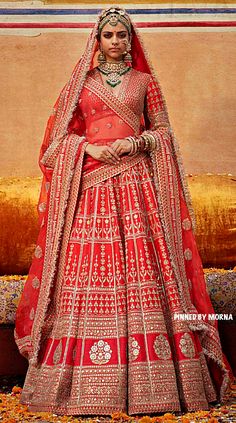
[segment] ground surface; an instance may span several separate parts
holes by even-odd
[[[12,377],[8,378],[2,378],[0,384],[0,423],[16,423],[20,422],[25,423],[31,422],[44,423],[97,423],[104,423],[108,422],[117,423],[121,423],[125,422],[132,423],[205,423],[227,423],[236,423],[236,383],[232,383],[229,391],[226,397],[226,403],[223,407],[219,405],[208,411],[203,410],[199,412],[186,414],[178,416],[170,413],[166,413],[162,415],[152,416],[133,416],[131,417],[123,413],[115,413],[109,417],[93,416],[94,417],[64,416],[58,416],[54,414],[44,413],[32,413],[27,411],[27,407],[20,404],[19,400],[21,389],[23,384],[24,377]]]

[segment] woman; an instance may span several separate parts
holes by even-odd
[[[124,411],[132,414],[205,409],[209,403],[223,397],[228,381],[228,372],[225,366],[216,325],[213,321],[208,321],[207,315],[213,311],[206,289],[203,272],[192,229],[194,219],[177,145],[171,129],[163,96],[158,82],[147,58],[136,29],[126,12],[119,8],[111,8],[101,13],[89,38],[86,50],[57,101],[53,113],[48,122],[39,162],[44,175],[39,203],[39,210],[41,226],[34,257],[21,301],[17,312],[15,336],[19,349],[29,360],[29,367],[20,402],[28,404],[31,411],[50,411],[60,414],[109,414],[115,411]],[[190,320],[179,320],[177,316],[186,312]]]

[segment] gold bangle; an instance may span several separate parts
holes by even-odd
[[[135,150],[135,144],[134,140],[135,141],[134,137],[130,136],[125,138],[131,143],[131,149],[129,153],[127,154],[129,155],[133,155]]]
[[[155,149],[157,145],[157,143],[156,139],[153,134],[149,133],[145,132],[147,133],[143,133],[141,136],[145,141],[145,145],[144,150],[147,151],[151,151]]]

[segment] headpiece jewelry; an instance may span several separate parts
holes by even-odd
[[[104,26],[108,23],[113,26],[116,26],[118,22],[120,22],[125,26],[129,33],[130,36],[131,34],[131,23],[128,15],[124,10],[117,7],[118,8],[112,8],[106,9],[100,17],[100,20],[98,28],[98,31],[100,34]]]

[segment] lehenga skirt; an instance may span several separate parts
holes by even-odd
[[[32,411],[50,411],[60,414],[104,415],[119,411],[131,414],[204,409],[217,398],[197,333],[190,330],[186,322],[175,322],[173,309],[181,312],[179,291],[173,275],[158,210],[157,191],[153,178],[151,160],[148,156],[137,164],[121,173],[82,191],[79,197],[72,227],[61,284],[57,285],[44,327],[44,338],[40,354],[40,362],[36,367],[30,364],[20,402],[27,403]]]

